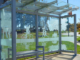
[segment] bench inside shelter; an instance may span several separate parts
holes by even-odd
[[[17,59],[20,58],[32,56],[37,54],[42,53],[43,55],[43,60],[44,60],[44,50],[44,46],[37,46],[37,48],[42,48],[43,50],[36,50],[28,51],[18,52],[16,53],[16,57]],[[10,55],[11,55],[13,54],[9,51],[12,51],[12,49],[8,48],[8,59],[10,59]],[[37,55],[36,58],[37,60]]]

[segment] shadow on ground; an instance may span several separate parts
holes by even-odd
[[[63,53],[61,54],[54,54],[46,56],[45,55],[45,60],[74,60],[74,59],[76,56],[75,57],[73,53]],[[43,60],[41,56],[40,58],[36,59],[25,59],[28,60]]]

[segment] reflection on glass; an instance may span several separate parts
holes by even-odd
[[[17,24],[16,29],[17,27],[16,36],[16,40],[17,44],[16,42],[17,46],[16,45],[17,52],[26,51],[35,50],[35,39],[36,35],[35,30],[35,16],[34,15],[24,14],[20,13],[16,13],[16,20]]]
[[[72,18],[68,17],[70,18],[66,18],[61,19],[61,28],[62,40],[62,50],[72,50],[73,52],[74,48],[74,21],[73,23],[74,20],[72,16]],[[69,19],[69,21],[67,20]]]
[[[52,51],[59,50],[59,32],[57,31],[59,31],[58,27],[59,29],[59,24],[57,23],[59,23],[57,18],[49,17],[39,16],[39,24],[38,22],[39,26],[38,24],[39,37],[39,45],[41,45],[45,47],[45,51],[47,52],[48,51]]]
[[[8,10],[6,9],[9,8],[11,9],[11,6],[8,6],[2,9],[1,10],[1,27],[0,27],[2,31],[1,32],[2,34],[1,39],[2,37],[1,42],[2,50],[1,55],[1,59],[4,60],[8,60],[6,59],[11,60],[9,59],[8,58],[8,49],[11,48],[12,48],[12,35],[11,34],[12,30],[12,26],[11,23],[12,25],[11,20],[12,22],[11,17],[12,17],[11,14],[11,10]],[[10,55],[10,58],[12,58],[12,55]],[[11,51],[10,52],[11,54]]]

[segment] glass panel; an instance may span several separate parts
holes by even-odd
[[[20,13],[16,13],[16,20],[17,24],[16,29],[17,27],[16,36],[16,46],[17,52],[26,51],[35,50],[35,39],[36,35],[35,30],[35,15],[32,15]]]
[[[68,17],[70,18],[62,18],[61,21],[61,28],[62,40],[62,50],[69,50],[74,51],[74,18],[72,17]],[[68,22],[68,20],[69,20],[69,21]]]
[[[1,9],[1,28],[0,26],[1,30],[1,47],[2,45],[1,58],[2,60],[13,60],[10,58],[12,58],[12,51],[9,52],[10,54],[11,52],[11,55],[8,54],[8,50],[8,49],[12,49],[12,32],[11,34],[12,30],[12,22],[11,24],[12,20],[11,11],[11,6],[10,5],[6,7]],[[9,59],[8,58],[9,55]],[[7,9],[8,8],[10,9]]]
[[[46,47],[45,48],[45,52],[52,51],[60,50],[59,49],[59,19],[57,18],[51,17],[39,16],[38,22],[39,20],[38,24],[39,38],[39,45]]]

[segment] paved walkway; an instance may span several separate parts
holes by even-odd
[[[80,45],[80,42],[77,42],[77,45]]]
[[[45,60],[80,60],[80,55],[74,56],[74,54],[72,53],[63,53],[61,54],[53,54],[45,57]],[[37,60],[35,59],[25,59],[28,60]],[[44,60],[41,58],[37,59],[40,60]]]
[[[69,32],[69,35],[72,36],[74,35],[74,32]],[[79,32],[76,32],[77,36],[80,36]],[[68,35],[68,33],[62,33],[62,35]]]

